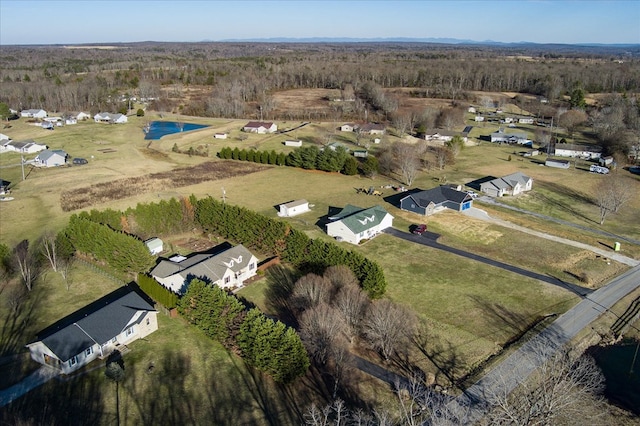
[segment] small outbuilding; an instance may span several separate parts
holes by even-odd
[[[570,165],[570,161],[566,160],[547,159],[545,162],[545,166],[550,167],[565,169],[569,169]]]
[[[297,147],[301,147],[302,145],[302,141],[300,140],[285,140],[284,143],[285,146]]]
[[[156,255],[161,253],[163,250],[163,241],[159,238],[155,237],[147,240],[144,243],[147,248],[152,255]]]
[[[309,204],[307,200],[301,199],[282,204],[279,205],[279,209],[278,216],[283,217],[290,217],[305,213],[310,211]]]
[[[219,139],[227,139],[227,134],[225,133],[215,133],[214,136],[214,138]]]

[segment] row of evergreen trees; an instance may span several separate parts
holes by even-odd
[[[155,301],[168,309],[171,309],[176,307],[180,296],[163,286],[150,276],[140,272],[138,275],[137,283],[141,290]]]
[[[207,336],[220,342],[228,349],[240,354],[246,362],[264,372],[280,383],[288,383],[305,374],[311,363],[301,339],[295,330],[281,322],[270,319],[255,308],[249,310],[234,296],[216,286],[211,286],[198,279],[192,279],[186,292],[178,303],[178,310],[183,317],[203,331]]]
[[[218,153],[218,157],[222,159],[230,159],[243,161],[247,161],[264,164],[277,165],[282,166],[286,165],[286,154],[282,152],[277,154],[275,150],[267,151],[260,151],[251,149],[249,150],[236,148],[224,147]]]
[[[344,147],[338,147],[334,150],[329,148],[321,150],[315,145],[309,145],[293,150],[287,156],[283,153],[276,153],[275,150],[269,151],[260,151],[226,147],[218,153],[218,158],[257,162],[264,164],[283,165],[311,170],[319,170],[329,172],[339,172],[346,175],[355,175],[359,172],[367,176],[378,172],[378,160],[372,156],[368,156],[363,162],[359,162],[356,158],[348,154]]]

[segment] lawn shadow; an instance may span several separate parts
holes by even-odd
[[[466,365],[457,351],[449,341],[443,340],[436,336],[431,334],[426,324],[421,324],[418,331],[415,335],[412,343],[430,362],[436,369],[435,379],[436,383],[445,386],[456,386],[463,372]]]
[[[551,192],[564,196],[562,200],[550,198],[538,191],[535,192],[535,196],[545,204],[553,206],[574,216],[584,220],[589,223],[599,224],[598,222],[576,210],[573,206],[574,204],[579,203],[589,205],[594,205],[594,202],[592,198],[572,188],[566,187],[553,182],[544,182],[539,185]]]
[[[598,241],[599,244],[609,249],[614,250],[614,246],[612,245],[610,245],[601,241]]]
[[[36,332],[34,326],[35,320],[44,296],[44,288],[38,285],[34,286],[32,290],[28,291],[22,284],[16,281],[4,288],[2,294],[3,303],[5,303],[7,311],[3,319],[2,327],[0,330],[0,354],[13,354],[21,351],[25,343],[25,336],[33,336]]]

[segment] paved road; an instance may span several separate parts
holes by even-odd
[[[557,278],[531,271],[512,265],[491,259],[463,250],[447,246],[437,242],[437,238],[441,235],[431,232],[427,232],[421,235],[416,235],[398,230],[393,228],[387,228],[384,232],[390,235],[410,241],[461,256],[509,271],[526,277],[535,279],[564,288],[578,295],[583,296],[589,294],[592,290],[571,283],[565,282]]]
[[[500,202],[494,198],[486,196],[481,196],[476,200],[481,202],[494,205],[533,216],[564,225],[587,231],[613,239],[617,241],[626,241],[640,246],[640,241],[637,240],[630,237],[617,235],[603,230],[591,228],[589,227],[577,224],[560,219],[548,216],[522,209],[506,204]]]
[[[640,261],[623,255],[612,250],[607,250],[564,238],[541,232],[517,225],[507,221],[491,217],[484,210],[474,207],[462,212],[466,215],[482,220],[487,221],[539,237],[591,251],[604,257],[612,259],[632,267],[640,265]]]
[[[471,423],[483,418],[492,395],[500,395],[511,391],[537,368],[547,360],[560,348],[565,345],[581,331],[609,309],[619,300],[640,286],[640,266],[636,266],[586,297],[578,304],[561,316],[537,336],[526,343],[477,382],[466,390],[464,394],[454,400],[451,404],[463,407],[471,404],[470,417]]]

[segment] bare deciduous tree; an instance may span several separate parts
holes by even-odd
[[[358,286],[359,282],[357,278],[353,272],[348,266],[344,265],[335,265],[327,268],[323,273],[323,277],[330,281],[333,286],[333,292],[335,293],[343,287],[348,286]]]
[[[301,312],[314,307],[322,303],[328,303],[331,295],[332,286],[330,281],[321,276],[311,273],[300,278],[295,284],[289,300],[292,308],[297,311]]]
[[[570,110],[563,113],[559,116],[558,124],[566,129],[569,137],[571,138],[575,132],[577,127],[586,122],[588,118],[587,114],[581,110]]]
[[[55,234],[49,232],[45,232],[41,239],[41,245],[42,253],[49,262],[54,272],[58,272],[58,258],[56,238]]]
[[[368,297],[359,286],[355,285],[356,286],[345,286],[341,288],[333,302],[333,306],[342,314],[349,328],[350,337],[353,339],[358,333],[362,319],[370,302]]]
[[[24,285],[28,291],[32,290],[33,285],[39,274],[39,267],[37,258],[30,249],[28,240],[23,240],[14,248],[14,258]]]
[[[326,363],[330,353],[330,349],[336,339],[341,336],[346,332],[347,326],[339,312],[330,306],[324,303],[319,304],[306,310],[300,318],[300,331],[301,337],[308,351],[317,362],[322,365]]]
[[[363,323],[364,336],[371,347],[380,352],[380,353],[387,361],[404,345],[412,338],[415,332],[416,319],[413,313],[403,307],[385,299],[370,304]]]
[[[595,202],[600,211],[600,224],[602,225],[609,213],[617,213],[622,206],[633,198],[634,194],[633,186],[628,185],[623,176],[617,173],[613,173],[606,176],[602,176],[600,181],[595,187]]]
[[[494,391],[489,397],[489,403],[493,408],[488,417],[491,424],[540,425],[560,424],[569,425],[598,424],[597,418],[604,410],[585,410],[587,406],[602,405],[602,401],[599,396],[604,387],[604,377],[592,358],[587,356],[576,356],[567,349],[563,349],[539,366],[533,374],[512,392]],[[541,341],[539,350],[534,349],[530,352],[531,362],[538,364],[535,358],[545,354],[544,342]]]
[[[397,166],[405,184],[411,186],[419,171],[420,165],[416,148],[414,145],[403,143],[396,143],[394,146],[394,152]]]

